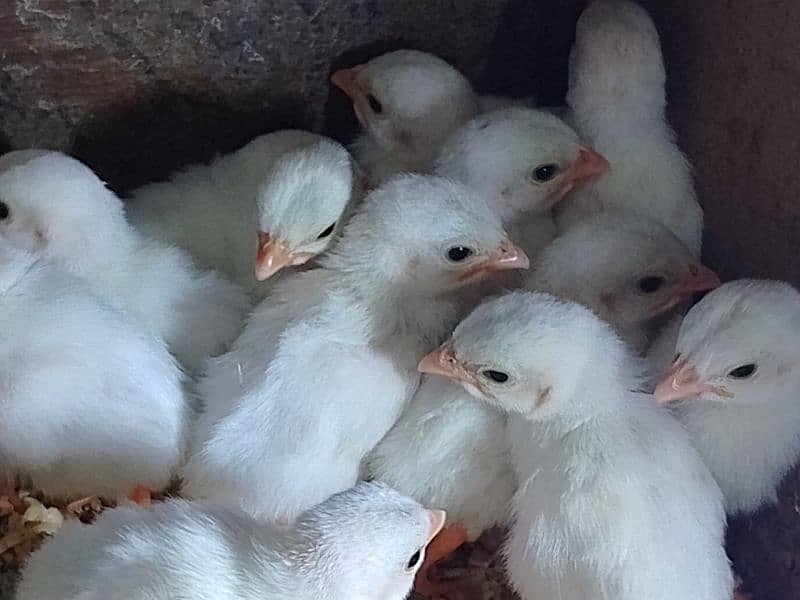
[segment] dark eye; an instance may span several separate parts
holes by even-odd
[[[420,550],[417,550],[410,558],[407,564],[406,569],[411,570],[416,567],[419,562],[421,555]]]
[[[746,379],[750,377],[755,373],[757,368],[755,364],[751,363],[749,364],[742,365],[732,370],[728,373],[728,377],[736,379]]]
[[[664,277],[652,276],[642,278],[638,282],[638,286],[641,291],[648,294],[657,292],[665,283]]]
[[[494,381],[498,383],[502,383],[506,382],[509,378],[508,374],[499,371],[493,370],[487,370],[482,373],[485,377]]]
[[[8,218],[10,213],[9,208],[7,204],[3,202],[0,202],[0,220],[4,220]]]
[[[459,262],[464,260],[473,254],[473,252],[470,248],[462,246],[457,246],[449,249],[447,255],[450,260],[454,262]]]
[[[318,235],[317,239],[322,239],[327,237],[330,236],[333,231],[336,224],[335,222],[328,227]]]
[[[538,182],[546,182],[550,180],[558,174],[559,170],[558,165],[554,164],[547,164],[536,167],[533,172],[533,179]]]
[[[370,94],[367,97],[369,105],[372,111],[376,114],[381,114],[383,111],[382,105],[377,99],[374,95]]]

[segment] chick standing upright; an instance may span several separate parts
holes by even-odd
[[[272,297],[254,311],[245,330],[229,353],[213,361],[198,388],[207,408],[200,421],[191,458],[184,472],[185,494],[241,507],[258,517],[289,522],[303,510],[357,481],[362,458],[375,446],[400,415],[418,385],[417,358],[439,342],[456,316],[451,292],[494,270],[528,267],[527,257],[507,239],[497,218],[463,186],[438,177],[408,176],[398,177],[370,194],[347,225],[339,245],[322,260],[322,266],[279,284]]]
[[[148,334],[140,324],[96,297],[86,282],[13,246],[0,238],[0,485],[7,484],[19,475],[51,498],[69,500],[98,496],[114,500],[132,492],[138,485],[157,490],[167,487],[184,457],[190,409],[184,393],[182,372],[161,341]],[[13,489],[0,489],[0,495],[13,495]]]
[[[355,113],[363,129],[353,148],[360,166],[364,167],[373,185],[378,185],[399,172],[429,172],[441,145],[449,134],[479,112],[478,99],[467,79],[452,66],[434,55],[414,50],[401,50],[380,55],[364,64],[335,72],[330,80],[351,99]]]
[[[145,233],[177,245],[189,251],[202,268],[215,269],[233,279],[260,300],[271,286],[262,282],[283,268],[303,264],[327,249],[338,236],[351,199],[358,194],[350,155],[340,144],[326,137],[300,130],[284,130],[260,136],[235,152],[218,158],[209,164],[193,165],[174,175],[169,181],[149,184],[133,192],[133,198],[126,206],[131,223]]]
[[[152,334],[166,341],[171,351],[186,368],[194,372],[201,371],[208,357],[222,352],[238,335],[250,303],[240,287],[214,273],[197,271],[188,255],[182,250],[142,236],[126,222],[122,203],[87,166],[72,158],[56,152],[45,152],[0,172],[0,238],[64,268],[88,281],[95,293],[141,321]]]
[[[786,283],[766,280],[739,280],[725,284],[705,297],[689,311],[681,326],[677,346],[678,357],[670,371],[656,389],[656,398],[663,402],[675,402],[674,412],[688,430],[693,441],[723,491],[728,513],[752,512],[776,500],[778,485],[800,456],[800,348],[797,341],[800,330],[800,293]]]
[[[611,328],[585,308],[545,294],[516,292],[482,304],[456,328],[451,340],[423,360],[421,369],[456,381],[477,398],[508,413],[511,455],[520,488],[513,500],[513,526],[504,552],[511,582],[523,598],[558,598],[562,600],[673,600],[680,597],[701,600],[730,600],[734,581],[723,546],[725,518],[720,491],[682,427],[648,396],[630,391],[639,385],[638,364]]]
[[[569,63],[569,89],[567,97],[572,120],[581,135],[609,160],[611,167],[603,177],[573,193],[556,211],[559,228],[563,231],[587,216],[611,208],[630,210],[642,214],[665,225],[699,258],[704,214],[697,201],[692,181],[690,164],[675,142],[675,135],[666,119],[665,72],[658,34],[652,21],[645,10],[630,0],[595,0],[589,4],[579,19]]]
[[[445,521],[442,511],[428,510],[384,485],[375,483],[363,483],[332,497],[301,515],[294,526],[286,530],[258,524],[242,513],[178,500],[162,503],[150,509],[126,507],[104,512],[91,527],[74,521],[66,523],[58,535],[32,556],[22,578],[17,600],[165,600],[207,598],[217,600],[384,600],[403,600],[407,595],[428,543]]]

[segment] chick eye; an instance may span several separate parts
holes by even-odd
[[[464,260],[473,254],[473,252],[470,248],[462,246],[457,246],[449,249],[447,255],[450,260],[454,262],[460,262]]]
[[[535,182],[547,182],[554,178],[559,173],[559,166],[555,164],[547,164],[536,167],[533,171],[532,176]]]
[[[755,364],[749,363],[735,368],[728,373],[728,377],[736,379],[746,379],[752,376],[756,372],[757,368]]]
[[[664,285],[665,281],[664,277],[654,276],[650,276],[642,278],[638,282],[638,286],[641,291],[648,294],[654,293],[658,291]]]
[[[421,551],[417,550],[410,558],[405,568],[410,571],[416,567],[421,557]]]
[[[4,202],[0,201],[0,220],[4,220],[8,218],[10,214],[10,211],[8,205]]]
[[[484,377],[488,378],[497,383],[503,383],[508,381],[509,377],[506,373],[494,370],[487,370],[482,373]]]
[[[370,107],[372,111],[376,114],[380,114],[384,111],[381,103],[377,99],[374,95],[368,93],[367,99]]]
[[[317,236],[317,239],[322,239],[327,237],[330,236],[333,231],[336,224],[336,222],[334,222]]]

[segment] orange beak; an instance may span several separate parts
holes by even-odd
[[[498,271],[517,269],[528,269],[530,266],[530,260],[524,251],[509,240],[503,240],[497,248],[489,254],[485,260],[473,266],[459,276],[459,281],[464,281],[469,280],[475,277]]]
[[[662,404],[692,397],[708,392],[715,391],[712,385],[701,382],[695,368],[687,364],[685,360],[679,358],[672,366],[670,370],[664,378],[657,386],[654,392],[654,396],[657,401]]]
[[[303,252],[292,252],[285,241],[272,238],[268,233],[258,232],[258,245],[255,262],[255,276],[258,281],[266,280],[285,267],[304,264],[312,257],[313,253]]]
[[[578,184],[587,179],[601,175],[609,169],[610,165],[606,158],[592,148],[584,146],[579,149],[578,157],[572,164],[568,170],[564,179],[564,183],[559,190],[559,198],[561,198],[574,188]]]

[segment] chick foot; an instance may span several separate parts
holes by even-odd
[[[138,485],[128,494],[127,499],[140,506],[151,506],[152,502],[152,490],[148,487],[142,485]]]

